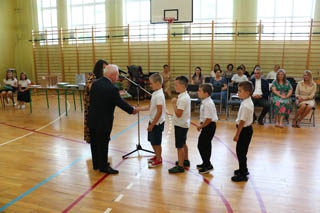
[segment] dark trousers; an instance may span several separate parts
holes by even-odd
[[[90,129],[91,142],[90,142],[92,158],[93,168],[96,169],[104,169],[109,167],[108,160],[108,147],[110,139],[110,134],[108,134],[108,131]]]
[[[247,155],[250,142],[253,134],[253,130],[252,126],[247,126],[249,127],[244,127],[240,133],[238,141],[236,147],[236,152],[239,163],[240,174],[244,174],[248,171],[247,164]]]
[[[198,139],[198,149],[200,153],[204,166],[210,166],[211,164],[210,160],[211,156],[212,145],[211,142],[214,136],[216,129],[216,124],[215,122],[211,122],[211,123],[202,129],[200,135]]]
[[[258,99],[252,98],[254,105],[254,106],[258,106],[263,107],[263,109],[258,119],[261,120],[263,120],[265,116],[270,110],[270,104],[268,100],[263,98]],[[254,113],[254,118],[256,118],[256,116]]]

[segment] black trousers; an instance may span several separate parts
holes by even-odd
[[[239,167],[240,171],[241,174],[245,174],[248,170],[247,165],[247,156],[249,145],[250,144],[253,133],[253,129],[252,126],[247,126],[249,127],[244,127],[240,133],[238,141],[236,147],[236,152],[239,163]]]
[[[108,158],[108,148],[110,139],[110,135],[109,131],[100,130],[90,129],[91,142],[90,142],[92,158],[93,168],[96,169],[105,169],[109,167]]]
[[[200,153],[204,166],[210,166],[211,164],[210,160],[211,156],[212,145],[211,142],[214,136],[216,129],[216,124],[215,122],[211,122],[211,123],[202,129],[200,135],[198,139],[198,149]]]
[[[263,120],[265,116],[270,110],[270,104],[268,100],[263,98],[258,99],[252,98],[254,105],[254,106],[258,106],[263,107],[263,109],[258,119],[261,120]],[[256,116],[254,113],[254,117],[256,118]]]

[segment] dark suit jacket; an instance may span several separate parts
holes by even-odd
[[[261,79],[261,84],[262,96],[264,99],[268,99],[269,93],[270,95],[269,85],[268,81],[262,78]],[[255,89],[255,87],[256,79],[254,78],[252,79],[251,80],[252,84],[253,83]]]
[[[107,77],[103,77],[93,82],[90,92],[90,104],[88,112],[88,127],[97,131],[105,131],[109,138],[111,132],[113,123],[115,106],[119,107],[123,110],[132,115],[134,108],[127,103],[120,97],[119,90]]]

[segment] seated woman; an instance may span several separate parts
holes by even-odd
[[[242,66],[238,66],[237,69],[237,74],[233,75],[232,80],[231,78],[233,84],[234,83],[239,83],[244,81],[248,81],[248,80],[247,76],[243,74],[243,68]]]
[[[275,126],[278,127],[283,128],[283,120],[285,116],[289,116],[291,109],[290,98],[292,94],[292,87],[289,81],[286,80],[286,77],[285,70],[281,69],[277,72],[276,80],[274,80],[271,87],[272,91],[272,101],[273,109],[275,116],[275,122],[276,122]]]
[[[191,80],[191,84],[196,85],[200,85],[204,83],[204,78],[201,73],[201,67],[196,67],[195,69],[195,73],[193,75]],[[193,98],[198,98],[198,92],[194,91],[196,92],[189,92],[190,97]]]
[[[214,71],[216,76],[215,78],[211,78],[210,82],[213,86],[215,88],[219,88],[222,90],[219,92],[214,92],[211,94],[211,98],[214,100],[220,100],[220,95],[222,99],[222,106],[226,107],[227,91],[227,80],[223,77],[222,76],[222,71],[219,69]]]
[[[292,127],[295,127],[300,128],[300,122],[307,116],[314,106],[315,104],[314,99],[317,87],[316,83],[313,80],[312,76],[312,72],[308,70],[304,71],[304,80],[299,82],[296,88],[296,92],[295,92],[298,108],[294,119],[292,122]]]
[[[230,82],[232,78],[235,73],[233,72],[233,68],[234,68],[233,64],[228,64],[227,66],[227,70],[223,73],[223,77],[229,82]]]
[[[221,68],[219,64],[215,64],[214,66],[214,70],[212,70],[210,74],[212,78],[215,78],[215,71],[219,69],[220,71],[221,69]]]
[[[1,96],[1,97],[4,101],[4,103],[9,104],[9,99],[11,99],[14,105],[13,93],[16,91],[17,87],[17,79],[13,77],[13,73],[10,71],[8,71],[7,70],[5,79],[3,80],[4,84],[4,89],[2,89]]]
[[[168,65],[166,63],[163,67],[163,72],[161,74],[163,78],[163,90],[166,97],[169,98],[171,97],[171,76]]]

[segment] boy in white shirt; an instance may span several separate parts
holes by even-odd
[[[153,91],[150,105],[147,107],[137,107],[137,111],[150,111],[150,119],[148,129],[148,141],[150,141],[155,153],[155,156],[149,159],[148,158],[148,163],[149,167],[156,167],[162,165],[162,156],[161,158],[162,150],[161,144],[162,140],[162,133],[164,129],[165,118],[166,110],[165,98],[162,87],[163,79],[159,73],[156,73],[150,76],[150,83]]]
[[[210,96],[213,90],[211,84],[203,84],[199,86],[198,96],[202,100],[200,108],[200,125],[197,125],[197,130],[201,132],[198,139],[198,149],[202,159],[203,163],[197,166],[200,174],[208,173],[210,171],[214,169],[210,161],[212,147],[211,142],[214,136],[216,129],[216,122],[218,118],[215,105],[213,101]]]
[[[253,87],[252,83],[248,81],[244,81],[239,84],[238,94],[240,99],[242,99],[242,101],[239,109],[238,114],[236,121],[237,126],[237,130],[233,140],[237,142],[236,151],[237,156],[239,163],[239,169],[234,171],[234,176],[230,179],[235,182],[246,181],[248,180],[247,175],[249,175],[247,164],[247,155],[249,146],[253,133],[252,125],[253,121],[254,105],[251,99],[251,95],[253,91]]]
[[[177,149],[178,157],[178,162],[176,162],[176,166],[170,169],[169,168],[169,173],[184,173],[184,166],[189,168],[190,164],[188,157],[188,148],[186,144],[187,134],[188,130],[190,126],[191,104],[191,100],[189,95],[187,91],[188,83],[188,79],[184,76],[178,76],[175,81],[175,89],[179,94],[178,99],[174,98],[172,99],[172,103],[174,112],[174,116],[175,140],[175,144]]]
[[[237,74],[233,75],[232,80],[231,78],[233,84],[234,83],[239,83],[244,81],[248,81],[248,80],[247,76],[243,74],[243,68],[242,66],[238,66],[237,69]]]

